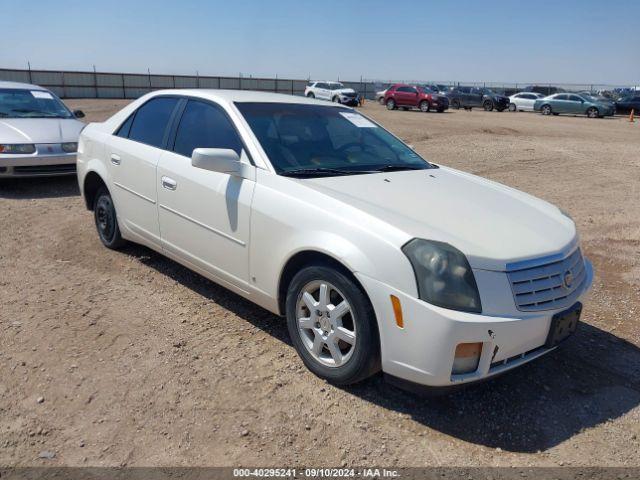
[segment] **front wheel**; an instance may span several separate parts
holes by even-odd
[[[493,102],[489,101],[485,101],[483,104],[483,107],[485,111],[492,111],[494,108]]]
[[[544,105],[541,107],[541,111],[542,115],[549,115],[552,113],[553,113],[550,105]]]
[[[332,99],[332,102],[336,103],[340,103],[340,100],[338,96],[334,96]]]
[[[395,100],[391,98],[389,98],[386,102],[386,106],[388,110],[394,110],[397,108]]]
[[[508,107],[508,110],[511,112],[515,112],[517,109],[516,105],[514,103],[510,103]]]
[[[384,105],[385,103],[384,97],[380,97],[378,100],[378,101],[380,105]]]
[[[341,272],[328,266],[308,266],[295,275],[288,289],[286,301],[286,309],[288,330],[293,344],[307,368],[320,377],[332,383],[340,385],[353,384],[370,376],[380,369],[379,339],[374,311],[366,295],[353,281]]]
[[[313,92],[309,92],[311,93],[308,93],[307,97],[312,99],[315,98],[315,94]]]
[[[588,117],[591,118],[597,118],[600,116],[599,113],[598,109],[594,107],[590,107],[586,112]]]
[[[99,237],[104,246],[111,249],[118,249],[127,243],[121,236],[117,220],[116,211],[111,197],[107,189],[102,187],[96,195],[93,206],[95,222]]]
[[[424,100],[420,102],[419,107],[422,112],[429,112],[430,108],[430,105],[428,101],[426,100]]]

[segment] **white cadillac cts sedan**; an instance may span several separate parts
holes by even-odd
[[[555,206],[510,188],[458,171],[429,163],[388,131],[350,108],[304,98],[266,93],[214,90],[170,90],[146,94],[103,123],[90,124],[81,133],[78,156],[78,180],[88,209],[93,210],[99,238],[106,247],[119,248],[127,240],[144,244],[271,311],[285,316],[293,344],[310,371],[338,385],[360,381],[381,369],[390,380],[408,386],[444,387],[488,378],[529,361],[552,350],[576,329],[583,300],[594,278],[591,264],[582,255],[574,222]]]

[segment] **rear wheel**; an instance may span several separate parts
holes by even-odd
[[[386,102],[386,106],[388,110],[395,110],[397,107],[395,100],[393,98],[389,98]]]
[[[485,111],[492,111],[494,108],[493,102],[489,100],[488,100],[483,103],[483,107]]]
[[[546,104],[541,107],[541,111],[542,115],[549,115],[553,113],[550,105]]]
[[[315,94],[313,92],[309,92],[307,96],[309,98],[313,98],[311,99],[315,98]]]
[[[380,97],[378,100],[379,104],[384,105],[385,103],[384,97]]]
[[[430,108],[430,105],[428,101],[426,100],[424,100],[420,102],[419,107],[422,112],[429,112]]]
[[[292,342],[301,358],[309,370],[330,382],[341,385],[356,383],[377,372],[380,368],[379,339],[374,311],[366,295],[347,275],[331,267],[318,265],[306,267],[295,275],[288,289],[286,303],[287,325]]]
[[[595,107],[590,107],[587,111],[586,113],[589,118],[598,118],[600,115],[598,109]]]
[[[332,102],[336,103],[340,103],[340,100],[338,96],[337,95],[332,98]]]
[[[104,246],[111,249],[117,249],[126,244],[126,241],[122,238],[117,221],[116,211],[111,196],[106,188],[102,187],[97,193],[94,202],[93,209],[95,222],[99,237]]]
[[[452,99],[451,106],[452,108],[457,110],[460,109],[461,105],[459,100],[458,99],[454,99],[453,101]]]

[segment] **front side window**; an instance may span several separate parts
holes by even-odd
[[[189,99],[181,118],[177,130],[173,150],[177,153],[191,158],[194,148],[217,148],[232,149],[240,156],[242,148],[242,143],[233,125],[221,108],[208,103]]]
[[[352,110],[327,106],[273,103],[235,103],[248,123],[277,172],[282,175],[310,174],[320,176],[377,172],[382,171],[424,169],[433,167],[411,149],[384,129]]]
[[[180,99],[173,97],[157,97],[148,101],[138,109],[133,119],[128,137],[129,139],[150,145],[155,147],[162,148],[163,139],[168,124],[174,109]]]
[[[0,88],[0,118],[73,118],[73,115],[67,107],[54,95],[50,92],[42,90],[12,89]]]

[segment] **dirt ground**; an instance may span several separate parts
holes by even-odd
[[[351,388],[334,388],[307,372],[289,342],[284,321],[148,249],[133,245],[118,253],[102,247],[95,232],[91,213],[84,209],[74,178],[13,181],[0,184],[0,465],[259,466],[419,466],[640,465],[640,124],[617,118],[542,117],[538,114],[452,111],[444,114],[393,111],[370,102],[362,110],[388,127],[432,161],[478,174],[545,198],[570,212],[580,229],[585,254],[594,262],[597,278],[579,330],[560,350],[495,380],[444,397],[422,398],[395,389],[377,377]],[[126,103],[122,101],[75,100],[67,103],[86,112],[89,122],[104,119]]]

